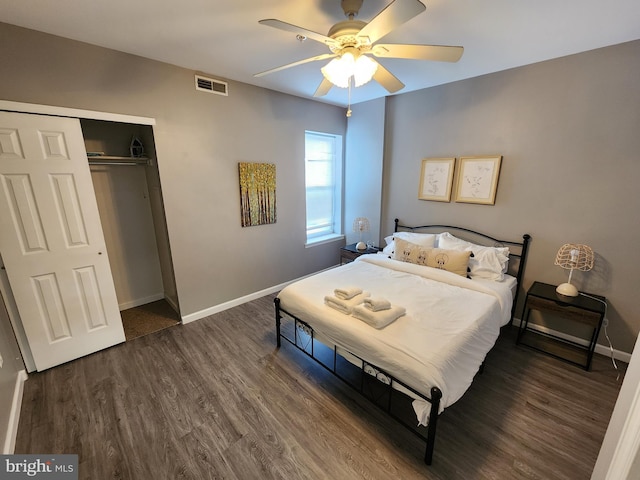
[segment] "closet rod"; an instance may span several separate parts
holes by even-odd
[[[140,162],[112,161],[88,161],[89,165],[96,165],[101,166],[105,165],[128,166],[146,166],[151,165],[149,161]]]

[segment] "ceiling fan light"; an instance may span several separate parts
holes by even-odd
[[[361,55],[356,58],[350,51],[346,51],[338,58],[332,60],[324,67],[320,69],[325,78],[335,85],[341,88],[348,88],[350,79],[353,75],[356,88],[365,84],[371,80],[377,69],[378,64],[367,56]]]
[[[353,72],[355,86],[358,87],[365,84],[371,80],[377,69],[378,65],[375,61],[364,55],[360,55],[354,65],[354,74]]]
[[[347,88],[349,85],[349,80],[352,75],[355,62],[352,54],[347,52],[339,58],[336,58],[330,61],[325,67],[321,68],[321,71],[325,78],[335,85],[341,88]]]

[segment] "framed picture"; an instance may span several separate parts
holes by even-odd
[[[477,157],[461,157],[459,160],[459,169],[455,201],[458,202],[494,205],[495,201],[502,156],[479,156]]]
[[[241,205],[241,223],[242,227],[253,226],[267,224],[272,224],[276,222],[276,165],[267,163],[248,163],[242,162],[238,164],[239,168],[239,174]]]
[[[449,202],[451,198],[451,194],[455,162],[455,158],[428,158],[422,160],[419,191],[418,198],[422,200],[427,200]]]

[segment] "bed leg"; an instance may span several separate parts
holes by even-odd
[[[276,297],[274,300],[275,307],[276,329],[276,340],[277,348],[281,348],[281,337],[280,333],[281,325],[280,300],[280,299]]]
[[[432,465],[433,454],[439,410],[440,401],[442,397],[442,391],[437,387],[431,387],[431,405],[427,436],[427,441],[424,460],[427,465]]]

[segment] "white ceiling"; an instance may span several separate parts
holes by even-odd
[[[345,19],[338,0],[0,0],[0,21],[138,55],[209,74],[216,78],[235,80],[311,99],[322,78],[319,68],[329,61],[309,63],[260,78],[253,77],[256,73],[308,57],[330,52],[326,46],[309,39],[301,44],[293,34],[258,24],[259,19],[274,18],[325,34],[334,23]],[[463,45],[465,50],[461,60],[455,64],[410,60],[378,59],[406,85],[401,93],[633,40],[640,39],[640,0],[422,0],[428,9],[383,38],[384,43]],[[352,91],[351,102],[356,103],[388,95],[386,91],[373,81]],[[391,0],[365,0],[357,19],[369,22]],[[345,106],[348,100],[347,90],[334,87],[322,101]]]

